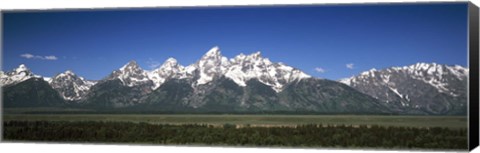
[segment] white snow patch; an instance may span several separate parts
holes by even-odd
[[[397,89],[395,88],[393,88],[389,86],[390,91],[391,90],[395,93],[402,98],[403,98],[403,95],[399,93]]]

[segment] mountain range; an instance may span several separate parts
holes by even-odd
[[[371,69],[371,70],[364,72],[357,76],[340,80],[340,82],[344,83],[356,89],[361,92],[369,95],[391,106],[391,109],[409,114],[427,113],[430,114],[466,114],[468,91],[467,89],[469,69],[459,66],[450,66],[433,63],[418,63],[413,65],[401,67],[393,67],[382,70]]]
[[[144,70],[134,61],[129,62],[101,80],[94,81],[84,79],[70,70],[58,74],[50,78],[33,74],[24,64],[9,72],[0,72],[0,80],[3,90],[3,103],[5,108],[16,107],[78,107],[99,110],[131,110],[177,112],[216,112],[225,113],[240,112],[244,113],[275,112],[301,113],[306,112],[320,113],[377,114],[413,114],[436,115],[456,115],[467,114],[467,96],[468,69],[460,66],[451,66],[432,63],[419,63],[409,66],[388,68],[383,70],[370,70],[355,76],[337,81],[312,77],[300,70],[284,64],[272,62],[257,52],[248,55],[240,54],[230,59],[224,57],[218,47],[213,47],[196,62],[187,66],[182,66],[173,58],[169,58],[158,68],[151,71]]]

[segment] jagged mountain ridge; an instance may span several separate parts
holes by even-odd
[[[20,64],[19,66],[11,71],[6,73],[2,71],[0,71],[0,82],[2,86],[6,86],[22,82],[34,77],[40,77],[38,76],[33,74],[24,64]]]
[[[138,85],[150,84],[152,90],[156,89],[167,80],[172,79],[190,79],[194,81],[193,86],[197,86],[206,84],[216,78],[225,76],[233,80],[240,86],[245,86],[245,82],[251,79],[258,79],[263,83],[272,87],[275,91],[280,92],[284,85],[298,79],[307,78],[312,77],[299,70],[281,63],[273,63],[267,58],[262,58],[260,52],[257,52],[247,56],[241,54],[229,60],[221,54],[219,47],[213,47],[195,63],[185,67],[185,66],[179,64],[175,58],[168,58],[160,67],[151,71],[143,70],[135,61],[131,61],[119,69],[114,71],[107,77],[99,81],[118,79],[125,85],[132,87]],[[149,83],[152,80],[153,84]]]
[[[230,60],[232,64],[229,68],[225,74],[226,77],[232,79],[236,83],[241,86],[246,86],[246,82],[251,79],[257,79],[261,82],[267,85],[272,87],[276,92],[281,92],[284,86],[289,83],[293,81],[312,77],[299,70],[281,63],[273,63],[267,58],[263,58],[259,51],[250,55],[244,56],[246,55],[241,54]]]
[[[468,69],[458,66],[448,66],[437,64],[420,63],[413,65],[401,67],[394,67],[384,70],[372,70],[365,72],[358,76],[342,80],[348,86],[323,79],[314,78],[299,70],[281,63],[275,63],[261,56],[260,52],[256,52],[249,55],[240,54],[230,59],[222,56],[218,47],[213,47],[195,63],[185,67],[179,64],[175,58],[169,58],[158,68],[151,71],[144,70],[134,61],[129,62],[103,79],[95,82],[88,81],[67,71],[51,78],[43,77],[43,79],[59,93],[65,101],[74,101],[78,104],[100,109],[117,108],[123,108],[151,106],[154,110],[163,107],[171,110],[240,111],[309,111],[329,113],[346,113],[350,112],[416,114],[463,114],[466,110],[467,89],[466,84],[468,73]],[[25,65],[21,65],[16,69],[7,73],[0,72],[2,86],[13,86],[31,78],[42,78],[30,72]]]
[[[149,78],[154,82],[154,86],[153,89],[156,89],[161,85],[167,80],[172,79],[179,79],[188,78],[188,76],[186,72],[185,67],[179,64],[176,59],[172,58],[168,58],[160,67],[152,71],[148,72],[147,71],[148,78]]]
[[[185,67],[179,64],[175,58],[168,58],[160,67],[151,71],[142,70],[135,61],[131,61],[121,68],[113,72],[110,76],[102,80],[107,80],[120,79],[124,85],[131,87],[138,85],[150,84],[149,81],[154,83],[150,85],[153,91],[154,90],[161,86],[166,80],[173,79],[189,79],[193,81],[192,86],[195,87],[206,84],[214,79],[225,76],[233,80],[240,86],[245,86],[245,82],[251,79],[258,79],[262,82],[272,87],[275,91],[280,92],[284,85],[298,79],[307,78],[312,77],[299,70],[281,63],[272,63],[267,59],[261,57],[260,52],[256,52],[251,55],[246,56],[242,54],[229,60],[221,54],[219,47],[213,47],[195,63]]]
[[[149,77],[148,72],[142,69],[137,63],[138,62],[132,60],[117,70],[114,70],[111,74],[94,85],[86,95],[86,98],[80,102],[92,106],[102,108],[108,108],[113,107],[115,108],[132,106],[138,104],[148,94],[152,91],[155,84]]]
[[[98,86],[105,88],[112,88],[102,84],[109,84],[114,86],[113,88],[122,88],[122,91],[98,88],[94,86],[87,99],[91,101],[98,101],[107,97],[111,101],[115,101],[116,104],[106,104],[113,106],[127,106],[145,102],[145,96],[162,86],[166,81],[174,79],[185,79],[193,90],[192,97],[194,99],[189,102],[189,106],[196,108],[205,104],[204,97],[207,90],[213,90],[212,82],[221,78],[227,78],[232,80],[239,86],[245,86],[245,82],[253,79],[257,79],[261,82],[269,86],[277,92],[281,91],[283,86],[296,80],[311,77],[295,68],[278,63],[271,63],[268,59],[262,58],[259,52],[254,53],[242,59],[241,55],[229,60],[222,55],[218,47],[213,47],[196,62],[190,65],[185,67],[179,64],[175,58],[168,58],[160,67],[151,71],[143,70],[135,61],[131,61],[118,70],[113,71],[109,76],[104,79],[99,81]],[[115,80],[120,80],[124,86],[128,86],[129,88],[120,87],[116,84],[110,82]],[[230,75],[235,73],[244,75]]]
[[[261,57],[261,52],[256,52],[250,55],[241,54],[229,60],[226,57],[222,56],[220,49],[217,47],[213,47],[195,63],[185,67],[177,63],[176,59],[172,58],[167,59],[162,66],[148,73],[148,77],[156,83],[153,89],[158,88],[165,80],[172,79],[191,79],[194,81],[193,86],[197,86],[206,84],[216,78],[222,77],[224,76],[233,80],[240,86],[245,86],[246,81],[253,79],[257,79],[266,84],[272,87],[275,91],[280,92],[284,85],[296,80],[312,77],[299,70],[281,63],[273,63],[267,58]]]
[[[357,76],[341,80],[339,81],[350,86],[361,92],[376,98],[390,105],[399,112],[438,114],[462,114],[466,113],[467,101],[467,97],[468,69],[457,65],[453,66],[444,65],[433,63],[418,63],[409,66],[399,67],[393,67],[381,70],[374,69],[363,72]]]
[[[148,84],[153,87],[153,83],[152,80],[150,80],[148,76],[147,71],[143,70],[137,63],[136,61],[132,60],[118,70],[113,71],[108,77],[100,81],[119,79],[122,83],[122,84],[130,87]]]
[[[89,89],[92,86],[97,82],[85,80],[83,77],[80,77],[73,73],[72,71],[68,70],[62,73],[60,73],[55,76],[51,78],[47,77],[43,77],[39,75],[35,75],[26,65],[22,64],[21,63],[18,67],[9,72],[5,73],[2,71],[0,71],[0,84],[4,87],[12,86],[26,81],[32,79],[40,79],[46,82],[62,96],[64,100],[70,101],[74,101],[82,99]]]
[[[70,70],[65,71],[65,72],[58,74],[54,77],[49,79],[45,79],[53,88],[59,92],[62,97],[66,100],[72,101],[76,101],[80,100],[85,97],[89,90],[96,82],[86,80],[82,77],[77,76],[75,73]]]

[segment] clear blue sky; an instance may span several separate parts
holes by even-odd
[[[184,8],[163,8],[123,10],[92,10],[25,12],[3,12],[3,48],[2,69],[8,71],[23,63],[27,65],[34,73],[49,77],[69,69],[88,79],[98,80],[106,76],[131,60],[135,60],[146,70],[156,63],[162,63],[169,57],[174,57],[183,65],[189,65],[197,60],[213,46],[219,46],[224,56],[231,58],[241,53],[248,54],[259,51],[273,62],[281,62],[300,69],[313,76],[336,80],[354,75],[372,68],[380,69],[395,66],[402,66],[422,62],[434,62],[443,64],[467,66],[467,3],[443,3],[437,4],[357,5],[289,6]],[[354,67],[347,68],[347,63]]]

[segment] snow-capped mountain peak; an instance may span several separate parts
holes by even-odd
[[[177,65],[178,63],[176,59],[171,57],[167,59],[163,64],[164,65]]]
[[[70,75],[75,75],[75,73],[73,71],[69,70],[68,70],[64,72],[65,74]]]
[[[260,50],[247,55],[241,53],[230,60],[223,56],[219,47],[215,46],[209,50],[196,62],[186,67],[180,65],[175,58],[169,58],[159,67],[151,71],[146,71],[141,68],[136,61],[132,60],[113,72],[101,82],[112,80],[120,80],[123,85],[131,87],[149,88],[154,90],[161,86],[164,82],[170,79],[192,79],[192,87],[196,88],[197,86],[206,84],[212,81],[216,78],[225,77],[231,79],[240,86],[246,86],[246,82],[251,79],[255,79],[267,85],[272,87],[275,91],[280,92],[286,84],[296,80],[311,77],[299,70],[281,63],[273,63],[267,58],[262,57]],[[67,100],[81,100],[89,90],[96,82],[88,81],[82,77],[78,76],[71,70],[66,71],[58,74],[53,77],[43,78]],[[11,72],[0,74],[2,85],[20,80],[25,80],[31,77],[37,77],[23,64]]]
[[[132,60],[130,61],[119,69],[121,71],[128,71],[132,70],[141,69],[135,60]]]
[[[234,58],[235,59],[245,59],[246,55],[242,53],[241,53]]]
[[[58,91],[63,98],[67,100],[78,100],[82,99],[86,95],[88,91],[95,83],[96,82],[88,81],[86,80],[82,77],[77,76],[73,71],[69,70],[66,71],[57,75],[50,79],[46,79],[52,87],[53,88]]]
[[[309,78],[310,76],[299,70],[281,63],[273,63],[267,58],[262,57],[261,51],[258,51],[248,55],[241,53],[233,58],[229,59],[223,56],[219,47],[215,46],[209,50],[196,62],[186,67],[180,65],[175,58],[169,58],[157,69],[147,72],[142,70],[135,61],[131,61],[118,70],[113,72],[110,78],[118,78],[125,84],[129,86],[133,86],[134,82],[144,82],[152,80],[153,84],[150,88],[155,89],[161,86],[166,80],[173,79],[194,79],[192,86],[194,88],[200,85],[206,84],[217,78],[224,76],[231,79],[240,86],[246,86],[246,81],[254,78],[267,85],[271,86],[275,91],[280,92],[283,88],[283,86],[293,81],[305,78]]]
[[[304,73],[299,70],[289,66],[279,63],[273,63],[267,58],[263,58],[260,51],[247,55],[241,54],[231,59],[231,65],[225,74],[226,77],[231,79],[240,86],[246,86],[246,82],[251,79],[256,78],[261,82],[272,87],[275,91],[280,92],[283,88],[284,85],[296,80],[311,77]]]
[[[260,51],[256,51],[258,52],[253,53],[250,55],[248,56],[255,59],[263,58],[262,57],[261,52]]]
[[[55,78],[68,77],[76,77],[76,74],[70,70],[66,70],[66,71],[55,76],[54,75],[54,80]]]
[[[46,81],[50,84],[52,82],[52,78],[50,77],[43,77],[44,81]]]
[[[180,65],[175,58],[168,58],[159,68],[154,70],[147,73],[149,78],[153,81],[154,85],[151,89],[156,89],[168,79],[174,79],[172,78],[179,79],[186,78],[186,72],[184,66]]]
[[[200,60],[201,61],[206,59],[210,59],[211,61],[211,59],[222,60],[222,58],[227,58],[225,57],[221,54],[221,51],[219,47],[217,46],[214,47],[209,50],[209,51],[204,54]]]
[[[372,96],[383,100],[388,103],[394,101],[400,102],[401,106],[405,107],[412,106],[416,107],[419,102],[420,93],[428,90],[433,93],[442,93],[452,97],[457,97],[462,95],[466,89],[464,88],[468,79],[468,69],[458,65],[452,66],[433,63],[418,63],[407,66],[399,67],[393,67],[381,70],[372,69],[361,73],[357,76],[339,80],[339,82],[343,83]],[[416,91],[415,88],[421,89]],[[419,107],[425,107],[420,105]]]
[[[23,72],[30,71],[26,66],[27,65],[21,64],[15,69],[16,74],[17,73]]]
[[[351,83],[355,76],[354,76],[347,78],[343,78],[337,81],[344,84],[345,84],[349,86],[352,86],[352,83]]]
[[[447,67],[450,71],[451,72],[459,79],[462,80],[466,78],[467,76],[468,78],[469,73],[469,69],[467,68],[465,68],[459,65],[455,65],[451,67]]]
[[[119,79],[123,84],[128,86],[131,87],[137,85],[144,84],[150,81],[150,80],[146,71],[145,71],[138,65],[136,61],[132,60],[133,61],[130,61],[119,69],[113,72],[112,73],[107,79]]]
[[[174,72],[183,71],[184,67],[178,63],[176,59],[174,58],[168,58],[157,70],[157,71],[159,70],[166,71],[170,71]]]
[[[40,78],[41,76],[34,75],[29,69],[26,65],[22,64],[21,63],[18,67],[9,72],[5,73],[2,74],[4,75],[0,75],[0,82],[2,86],[19,83],[29,79],[33,77],[38,77]]]
[[[444,93],[448,93],[454,95],[447,86],[450,79],[451,80],[450,76],[455,76],[455,78],[462,81],[467,79],[469,71],[468,68],[463,67],[458,65],[451,66],[434,63],[417,63],[409,66],[399,67],[390,68],[393,70],[404,72],[408,74],[414,78],[420,80],[433,86],[440,92]]]
[[[200,85],[205,84],[213,80],[214,78],[219,76],[225,73],[230,64],[229,60],[221,54],[219,47],[216,46],[211,49],[204,55],[203,55],[201,59],[194,64],[188,67],[187,69],[190,70],[194,68],[192,68],[193,66],[196,71],[197,69],[199,77],[196,81],[195,85]]]
[[[221,56],[220,48],[217,46],[215,46],[212,48],[207,52],[206,53],[204,56],[204,57],[207,56]]]

